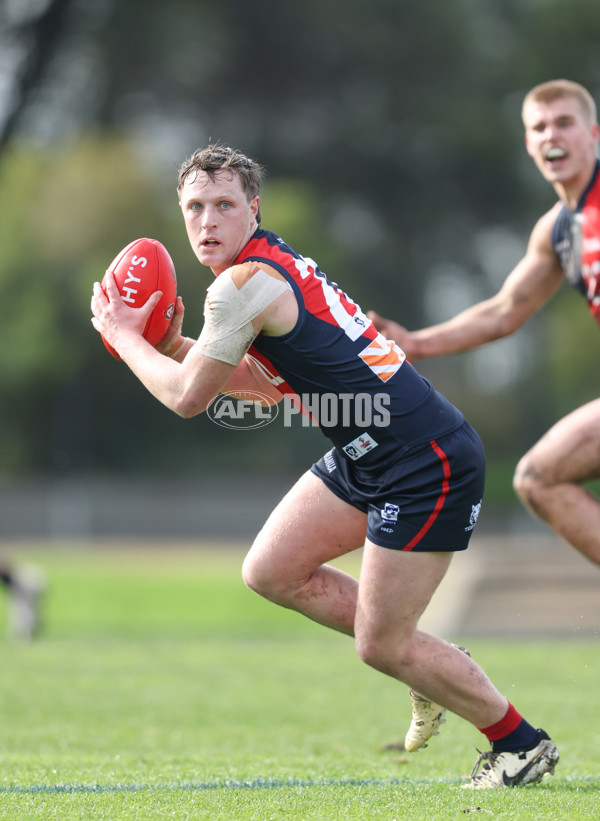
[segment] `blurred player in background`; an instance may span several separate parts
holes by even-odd
[[[382,334],[398,342],[411,360],[465,351],[514,333],[555,294],[566,278],[587,300],[590,313],[600,324],[600,164],[596,154],[600,133],[594,100],[585,88],[571,81],[555,80],[536,86],[525,97],[522,110],[527,151],[544,177],[553,187],[560,200],[535,224],[524,257],[510,274],[496,295],[462,312],[449,321],[413,332],[372,312],[368,313]],[[527,508],[551,526],[553,530],[595,564],[600,565],[600,501],[582,484],[600,477],[600,399],[594,399],[557,422],[518,463],[514,479],[515,490]]]
[[[16,565],[0,554],[0,581],[6,590],[8,599],[8,634],[10,638],[27,641],[34,638],[40,628],[40,610],[41,600],[45,587],[43,576],[38,568],[30,566]]]
[[[122,301],[113,278],[107,274],[106,292],[95,282],[92,300],[93,323],[151,393],[171,410],[188,419],[207,409],[219,392],[256,391],[275,404],[288,392],[309,402],[318,416],[321,399],[328,401],[328,420],[321,427],[334,446],[302,476],[271,514],[244,561],[243,574],[246,584],[263,597],[355,638],[358,655],[365,663],[405,683],[432,703],[443,705],[479,728],[493,747],[479,756],[468,786],[478,788],[513,786],[535,782],[553,770],[559,754],[546,733],[530,725],[492,684],[482,669],[458,647],[417,629],[417,623],[450,564],[453,551],[466,549],[479,513],[484,483],[484,453],[478,436],[460,413],[405,361],[405,353],[382,336],[356,304],[322,274],[314,260],[300,256],[278,236],[259,227],[260,166],[229,147],[213,145],[194,153],[180,168],[178,192],[189,241],[200,263],[210,268],[216,277],[206,296],[204,326],[198,340],[182,337],[183,303],[178,297],[174,322],[157,350],[145,341],[141,333],[161,294],[153,295],[142,309],[132,309]],[[359,582],[326,562],[364,546]]]
[[[514,333],[555,294],[566,279],[583,295],[594,318],[600,323],[600,178],[597,146],[600,132],[594,99],[580,84],[565,80],[555,80],[536,86],[525,97],[522,109],[526,148],[542,175],[553,187],[559,200],[535,225],[524,257],[510,274],[496,295],[462,312],[447,322],[413,332],[372,312],[368,314],[382,333],[399,344],[411,360],[465,351]],[[594,399],[557,422],[517,464],[513,486],[527,508],[547,523],[553,530],[595,564],[600,564],[600,501],[583,484],[600,476],[600,399]],[[440,716],[442,707],[425,699],[418,710],[426,716]],[[418,729],[414,718],[408,735]]]

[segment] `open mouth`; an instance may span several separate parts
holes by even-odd
[[[209,248],[213,248],[218,246],[221,244],[216,240],[210,239],[206,239],[208,240],[205,240],[201,243],[203,247]]]
[[[567,156],[566,152],[562,148],[554,147],[548,150],[545,155],[546,162],[553,164],[562,160],[566,158]]]

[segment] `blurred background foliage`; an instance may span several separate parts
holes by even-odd
[[[213,138],[239,147],[268,167],[262,200],[263,224],[309,255],[365,309],[373,308],[413,328],[445,318],[495,291],[522,254],[533,223],[555,200],[524,151],[520,110],[523,95],[536,83],[562,75],[583,83],[600,101],[600,18],[597,0],[306,0],[302,3],[184,0],[5,0],[0,7],[0,307],[4,344],[0,349],[0,476],[168,473],[203,475],[243,470],[298,472],[320,455],[326,443],[318,431],[274,425],[251,433],[223,431],[205,417],[183,422],[150,398],[126,369],[107,354],[90,323],[90,289],[119,250],[138,235],[159,238],[171,251],[185,303],[187,335],[198,335],[210,273],[199,268],[188,246],[175,192],[177,167],[184,157]],[[515,337],[465,355],[423,362],[418,366],[477,425],[490,462],[488,498],[512,503],[511,474],[519,455],[558,417],[598,394],[598,332],[581,298],[566,288]]]

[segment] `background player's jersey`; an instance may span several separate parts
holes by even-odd
[[[600,324],[600,161],[597,161],[593,177],[574,211],[569,210],[565,205],[560,211],[554,226],[552,240],[554,249],[557,254],[568,279],[575,288],[582,293],[587,300],[590,311]]]
[[[305,408],[317,421],[323,432],[348,459],[359,462],[361,468],[375,463],[379,466],[403,455],[406,451],[460,427],[464,421],[462,414],[407,362],[403,351],[394,343],[384,338],[357,305],[336,284],[329,281],[313,260],[301,256],[275,234],[258,228],[235,262],[254,261],[265,262],[279,271],[291,285],[298,301],[299,317],[294,329],[283,336],[271,337],[260,334],[249,351],[262,364],[264,372],[281,392],[299,395]]]

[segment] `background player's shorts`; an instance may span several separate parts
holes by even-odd
[[[484,488],[485,456],[481,439],[467,421],[460,428],[435,440],[417,446],[400,460],[378,473],[372,466],[368,470],[360,469],[333,448],[310,468],[335,495],[368,515],[367,538],[375,544],[392,549],[430,552],[463,550],[467,547],[480,511]]]

